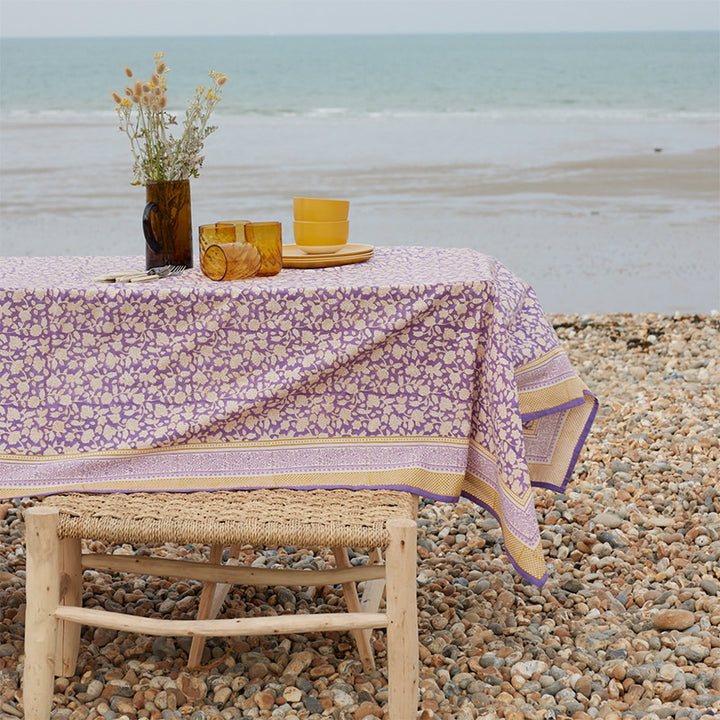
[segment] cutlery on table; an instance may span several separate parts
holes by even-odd
[[[187,268],[183,265],[166,265],[164,266],[156,267],[146,271],[135,272],[121,271],[113,272],[94,278],[94,282],[120,283],[135,282],[149,282],[181,273]]]

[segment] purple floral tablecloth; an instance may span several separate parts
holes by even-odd
[[[464,496],[488,509],[500,522],[508,555],[518,570],[534,584],[543,584],[546,574],[533,498],[533,487],[564,489],[593,420],[598,402],[574,372],[532,290],[495,259],[464,249],[378,247],[370,262],[333,268],[285,270],[275,277],[216,283],[204,278],[197,267],[178,276],[143,284],[99,284],[92,278],[115,269],[143,269],[141,257],[4,258],[0,266],[0,497],[34,496],[69,491],[178,491],[288,487],[394,488],[450,502]]]

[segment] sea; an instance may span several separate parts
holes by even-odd
[[[720,309],[720,36],[717,32],[607,33],[4,39],[0,42],[0,256],[121,255],[145,253],[141,225],[145,188],[130,185],[132,161],[128,139],[120,132],[111,91],[124,92],[126,65],[139,77],[150,76],[155,52],[165,52],[170,109],[181,123],[188,100],[214,69],[229,77],[211,122],[218,128],[206,141],[204,163],[192,186],[193,225],[225,219],[281,220],[285,242],[292,243],[292,198],[297,195],[350,199],[350,242],[377,245],[430,245],[468,247],[495,256],[532,286],[550,313],[709,313]]]

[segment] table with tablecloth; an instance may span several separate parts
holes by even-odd
[[[534,501],[534,487],[564,490],[598,408],[595,398],[574,371],[532,289],[498,261],[469,249],[379,246],[365,263],[318,269],[283,269],[279,275],[232,282],[210,282],[197,268],[152,283],[96,283],[93,278],[116,269],[143,269],[141,257],[3,258],[0,267],[0,498],[35,496],[71,491],[90,492],[175,491],[263,488],[392,488],[452,503],[462,496],[486,508],[499,520],[509,558],[521,574],[534,584],[544,584],[546,573]]]

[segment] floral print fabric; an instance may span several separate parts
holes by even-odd
[[[141,258],[6,258],[0,271],[0,497],[25,496],[70,491],[208,490],[266,487],[392,487],[452,502],[463,495],[489,509],[500,520],[509,557],[525,578],[542,585],[546,574],[533,502],[533,485],[561,490],[566,485],[595,413],[596,401],[573,371],[532,290],[493,258],[463,249],[378,247],[367,263],[315,270],[283,270],[278,276],[223,283],[210,282],[196,269],[149,284],[98,284],[91,279],[114,269],[143,267]]]

